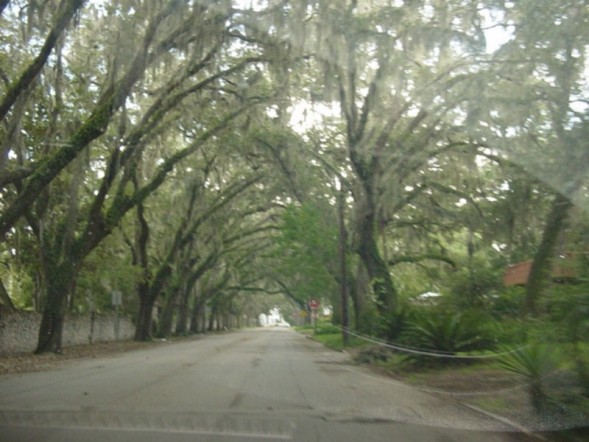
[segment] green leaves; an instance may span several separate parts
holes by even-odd
[[[540,381],[546,376],[554,372],[559,367],[559,353],[557,348],[553,345],[534,343],[512,349],[507,347],[500,348],[498,352],[500,354],[499,361],[502,367],[509,371],[525,377],[532,381]]]
[[[274,253],[275,269],[281,280],[288,281],[292,291],[304,303],[312,297],[329,297],[337,291],[334,277],[337,267],[337,224],[327,222],[334,215],[329,213],[330,206],[310,205],[296,206],[292,205],[287,207],[282,218],[280,233],[277,239],[276,249]]]
[[[546,393],[546,383],[549,377],[554,375],[562,365],[562,357],[558,349],[554,344],[550,345],[535,342],[515,349],[503,348],[499,357],[499,361],[502,367],[509,371],[525,377],[528,384],[528,392],[530,396],[530,400],[535,410],[539,413],[543,411],[548,404],[548,397]]]
[[[421,311],[417,317],[409,323],[405,338],[412,346],[452,354],[459,352],[482,349],[490,347],[490,341],[484,328],[485,322],[480,315],[473,313],[447,313],[434,310]]]

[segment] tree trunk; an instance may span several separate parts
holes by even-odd
[[[208,326],[207,330],[210,332],[214,331],[215,329],[215,319],[217,315],[216,314],[216,307],[213,305],[211,308],[208,324]]]
[[[343,190],[338,193],[338,218],[339,230],[338,241],[339,245],[338,250],[340,269],[340,293],[341,297],[340,301],[341,307],[341,321],[343,332],[342,337],[344,346],[349,345],[349,335],[348,331],[349,327],[349,286],[348,281],[349,281],[347,265],[347,256],[346,252],[347,246],[347,232],[345,226],[345,222],[344,218],[345,214],[345,204]]]
[[[192,311],[190,323],[190,332],[194,334],[200,333],[204,332],[204,325],[207,321],[203,321],[204,305],[201,300],[197,297],[194,302],[194,305]]]
[[[69,261],[61,264],[46,263],[44,279],[46,300],[39,331],[37,347],[34,353],[39,354],[49,352],[61,353],[62,347],[62,339],[63,325],[67,306],[68,292],[73,285],[76,275],[76,271],[72,262]]]
[[[180,300],[180,304],[178,308],[178,316],[175,331],[175,335],[185,335],[188,330],[189,302],[191,291],[185,287]]]
[[[364,325],[363,321],[364,321],[366,298],[365,291],[368,283],[367,280],[367,273],[361,261],[358,264],[355,277],[349,277],[349,292],[352,299],[354,314],[354,321],[355,329],[362,332]]]
[[[150,280],[149,261],[147,247],[149,242],[150,234],[149,226],[145,218],[144,207],[142,203],[138,203],[136,209],[136,213],[135,236],[132,248],[133,256],[133,265],[140,267],[142,278],[136,285],[136,292],[139,299],[139,308],[134,339],[136,341],[146,341],[152,339],[152,335],[153,321],[152,316],[156,297],[152,295],[150,284]]]
[[[368,194],[364,205],[360,209],[357,224],[358,242],[356,248],[367,272],[373,292],[377,299],[377,308],[380,314],[385,316],[395,311],[397,298],[397,294],[393,285],[387,264],[382,258],[378,249],[375,233],[375,209]]]
[[[50,352],[61,353],[62,345],[62,339],[63,325],[65,314],[65,300],[61,295],[53,294],[47,297],[47,304],[44,309],[38,337],[38,341],[35,353],[38,354]]]
[[[134,339],[136,341],[146,341],[152,339],[152,317],[155,300],[149,296],[149,288],[147,283],[139,283],[137,289],[140,302]]]
[[[199,329],[201,333],[206,333],[207,329],[206,327],[207,321],[206,311],[206,307],[204,303],[199,304],[199,315],[200,327]]]
[[[161,322],[159,327],[158,334],[161,337],[167,337],[171,336],[174,323],[174,317],[178,306],[177,301],[178,303],[179,292],[178,287],[174,285],[170,288],[166,303],[163,310]]]
[[[552,204],[550,211],[548,215],[541,242],[537,251],[534,257],[527,283],[525,299],[525,311],[528,316],[535,316],[538,312],[538,301],[542,296],[551,278],[551,265],[555,247],[558,237],[563,228],[569,213],[569,211],[573,204],[570,200],[561,194],[557,194]]]

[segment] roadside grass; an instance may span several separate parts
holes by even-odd
[[[340,328],[328,322],[322,321],[318,321],[316,328],[316,334],[334,334],[341,333]],[[315,328],[309,324],[305,324],[307,325],[293,327],[295,330],[304,334],[314,334]]]
[[[349,344],[348,346],[344,346],[343,341],[343,337],[341,331],[336,334],[331,333],[327,334],[316,334],[313,339],[334,350],[343,350],[346,348],[355,348],[365,346],[370,343],[355,337],[350,337]]]
[[[316,341],[321,343],[327,347],[336,350],[341,351],[347,348],[356,348],[371,345],[369,342],[356,337],[350,336],[349,342],[349,346],[344,346],[342,332],[340,328],[327,322],[319,321],[315,330],[312,325],[308,325],[293,327],[296,331],[309,337]]]

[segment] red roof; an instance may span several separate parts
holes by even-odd
[[[528,260],[508,266],[505,271],[503,281],[505,286],[521,285],[525,285],[528,280],[532,265],[533,260]],[[577,273],[573,262],[576,254],[571,252],[567,252],[553,260],[553,266],[552,275],[554,279],[575,278]]]

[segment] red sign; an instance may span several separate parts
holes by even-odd
[[[311,309],[317,309],[319,305],[319,302],[317,300],[313,299],[309,301],[309,305]]]

